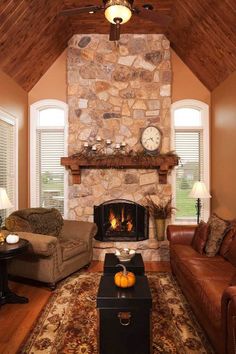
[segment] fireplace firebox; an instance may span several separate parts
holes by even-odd
[[[94,206],[94,221],[98,227],[98,232],[94,239],[101,241],[139,241],[143,240],[148,239],[149,225],[149,220],[148,209],[141,205],[137,203],[128,200],[120,199],[112,200],[103,203],[98,206]]]

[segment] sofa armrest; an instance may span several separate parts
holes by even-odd
[[[91,242],[94,236],[96,235],[97,231],[97,226],[95,223],[82,221],[70,220],[64,220],[64,224],[62,228],[62,237],[64,240],[68,240],[79,239],[84,241]]]
[[[195,225],[168,225],[167,230],[167,238],[170,242],[172,244],[191,244],[194,234],[196,227]]]
[[[221,305],[222,324],[225,341],[225,353],[230,354],[235,354],[236,352],[236,286],[229,286],[229,287],[225,289],[222,296]]]
[[[28,250],[29,253],[41,256],[47,257],[53,255],[59,242],[58,241],[57,237],[47,235],[31,233],[29,232],[17,232],[17,233],[20,237],[29,241],[30,243]]]

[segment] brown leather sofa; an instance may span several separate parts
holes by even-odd
[[[97,231],[96,223],[70,220],[64,220],[61,218],[62,223],[59,235],[37,233],[37,224],[34,230],[30,229],[31,226],[27,220],[20,217],[17,213],[30,213],[39,220],[44,220],[43,217],[46,215],[43,208],[37,209],[32,208],[12,213],[5,221],[7,230],[4,231],[5,235],[12,233],[17,233],[20,237],[29,241],[30,245],[27,253],[11,261],[8,268],[9,274],[16,276],[27,278],[46,283],[52,288],[55,288],[56,283],[62,279],[90,263],[92,259],[93,249],[92,241]],[[54,217],[53,209],[48,210],[49,217]],[[48,225],[42,225],[46,231]],[[38,214],[38,211],[42,212],[45,214]],[[43,224],[47,224],[45,220]]]
[[[236,237],[232,239],[228,246],[231,254],[231,262],[223,256],[221,250],[215,257],[208,257],[195,251],[191,245],[195,230],[195,226],[169,225],[167,229],[167,236],[170,243],[170,259],[172,271],[176,277],[179,284],[184,294],[188,300],[199,322],[205,330],[206,333],[216,352],[222,354],[236,354],[236,261]],[[234,257],[232,265],[232,257]]]

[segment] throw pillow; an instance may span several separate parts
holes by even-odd
[[[27,208],[29,209],[24,209],[13,212],[5,221],[5,225],[8,231],[23,231],[54,236],[59,236],[63,225],[63,219],[60,213],[57,209],[51,208],[53,209],[41,208]]]
[[[235,273],[232,278],[229,285],[231,286],[235,286],[236,284],[236,273]]]
[[[233,241],[232,241],[227,252],[224,257],[225,258],[232,264],[236,267],[236,239]]]
[[[210,226],[206,223],[203,221],[202,220],[196,228],[192,242],[192,246],[198,253],[203,254],[206,243],[208,238]]]
[[[224,235],[223,241],[220,248],[220,255],[224,257],[227,252],[228,252],[229,248],[229,247],[231,243],[234,239],[236,236],[236,224],[232,224],[225,230]]]
[[[209,257],[213,257],[217,254],[219,250],[224,237],[225,231],[225,230],[229,224],[229,222],[219,217],[215,214],[213,214],[209,219],[208,224],[210,227],[210,231],[208,239],[206,244],[205,251],[207,256]]]

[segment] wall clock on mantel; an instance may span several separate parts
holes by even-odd
[[[155,126],[148,126],[142,131],[141,138],[141,143],[146,152],[150,154],[156,154],[160,152],[161,145],[162,139],[162,133],[160,129]]]

